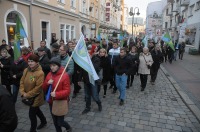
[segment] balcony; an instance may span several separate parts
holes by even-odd
[[[190,2],[190,0],[182,0],[181,2],[181,6],[188,6]]]

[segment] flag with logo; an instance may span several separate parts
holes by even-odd
[[[94,85],[95,84],[95,80],[98,80],[99,78],[95,70],[91,60],[89,54],[87,50],[86,44],[85,43],[83,34],[81,34],[81,36],[76,46],[72,55],[73,58],[76,63],[86,71],[88,72],[89,78],[90,83]]]
[[[15,31],[15,35],[14,39],[15,37],[14,46],[14,59],[15,61],[19,59],[18,58],[21,56],[20,45],[20,39],[25,38],[27,38],[27,36],[22,24],[20,19],[18,15],[17,17]]]
[[[175,51],[174,46],[174,45],[168,32],[166,32],[162,38],[163,41],[169,46],[170,46],[170,48],[174,51]]]

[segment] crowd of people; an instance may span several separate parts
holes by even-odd
[[[123,47],[118,40],[110,40],[108,43],[104,38],[101,42],[94,40],[85,40],[88,52],[94,67],[100,79],[96,80],[94,84],[90,82],[88,73],[75,62],[70,57],[72,54],[76,45],[76,41],[69,41],[66,45],[62,39],[59,43],[51,43],[51,49],[47,48],[46,41],[41,41],[40,46],[35,52],[28,47],[21,47],[21,57],[17,60],[13,61],[14,55],[12,47],[7,45],[5,40],[2,41],[2,45],[0,47],[0,56],[1,84],[6,87],[0,86],[0,92],[3,88],[5,92],[1,92],[0,97],[4,93],[5,97],[9,98],[11,106],[15,106],[19,92],[22,99],[30,98],[34,98],[33,104],[29,106],[29,117],[31,124],[30,132],[34,132],[46,126],[47,122],[45,115],[40,108],[44,103],[44,97],[48,91],[49,85],[52,85],[51,96],[50,100],[48,101],[50,110],[56,130],[58,132],[62,131],[61,127],[65,128],[67,132],[71,132],[72,130],[71,126],[64,120],[64,116],[57,116],[52,113],[52,106],[53,100],[69,100],[71,89],[71,85],[73,85],[73,93],[72,98],[76,98],[82,86],[83,86],[84,90],[85,109],[82,111],[82,115],[88,113],[91,109],[91,97],[97,103],[99,111],[102,111],[103,104],[101,102],[100,96],[101,86],[103,89],[103,98],[106,98],[107,94],[107,88],[112,89],[112,93],[115,94],[118,90],[119,94],[119,104],[120,106],[124,105],[126,98],[126,90],[132,87],[140,87],[142,93],[145,89],[147,84],[148,76],[149,74],[151,83],[154,86],[156,80],[160,64],[169,60],[170,63],[177,58],[177,54],[179,54],[179,59],[183,59],[183,56],[185,45],[176,43],[174,51],[162,41],[156,44],[152,41],[148,41],[148,47],[145,47],[138,38],[136,41],[130,40],[129,45],[126,38]],[[4,116],[0,115],[0,132],[9,127],[11,132],[16,128],[17,124],[10,123],[10,125],[5,126],[4,122],[12,122],[17,121],[17,117],[15,113],[15,108],[11,108],[14,110],[9,112],[14,116],[7,121]],[[141,86],[134,86],[134,80],[135,76],[140,76]],[[0,104],[8,103],[4,98],[0,99]],[[37,126],[37,116],[40,120],[40,124]],[[1,105],[0,110],[1,114],[4,109]],[[64,73],[60,81],[59,78],[64,70]],[[64,68],[68,62],[66,72]],[[55,92],[54,90],[58,82],[58,86]]]

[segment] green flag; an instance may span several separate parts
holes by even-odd
[[[26,38],[26,36],[27,38],[26,33],[24,29],[20,19],[18,15],[17,17],[15,30],[15,34],[14,49],[14,58],[15,62],[21,55],[20,46],[20,39],[22,38]]]

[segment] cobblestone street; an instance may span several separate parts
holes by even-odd
[[[136,76],[135,78],[133,87],[127,90],[127,98],[124,106],[119,106],[119,101],[118,99],[119,93],[111,94],[111,90],[109,88],[108,90],[106,98],[102,98],[103,95],[102,90],[100,95],[102,102],[103,108],[102,112],[98,112],[98,108],[94,101],[92,105],[91,113],[90,111],[87,115],[81,115],[81,112],[84,110],[85,106],[83,88],[77,97],[70,102],[70,106],[68,115],[65,118],[73,128],[73,132],[200,132],[200,125],[198,121],[189,108],[185,105],[173,86],[170,82],[165,75],[160,69],[157,80],[155,85],[147,84],[147,87],[144,92],[140,92],[140,85],[139,76]],[[16,106],[16,108],[19,119],[19,123],[16,132],[25,132],[29,131],[30,127],[30,122],[28,116],[28,108],[21,103],[20,99],[19,97]],[[39,132],[55,132],[54,125],[53,125],[51,116],[49,112],[48,104],[47,103],[41,107],[46,117],[47,117],[48,125]],[[38,124],[40,123],[38,119]]]

